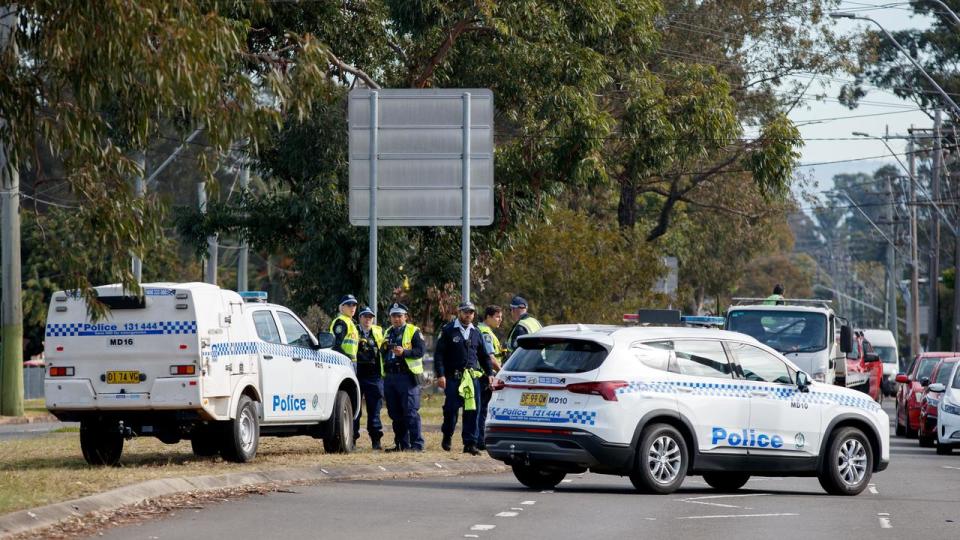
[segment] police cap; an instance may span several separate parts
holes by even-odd
[[[338,307],[347,304],[352,304],[356,305],[358,302],[355,296],[351,294],[346,294],[340,298],[340,301]]]
[[[375,317],[375,313],[373,311],[369,306],[364,306],[366,307],[363,307],[358,316],[362,317],[363,316],[368,316]]]
[[[511,299],[510,308],[524,308],[528,307],[527,301],[523,297],[519,296],[515,296]]]
[[[400,303],[394,303],[391,307],[389,313],[391,316],[397,314],[407,314],[408,312],[407,307]]]
[[[469,311],[476,312],[475,306],[471,301],[466,301],[458,304],[458,311],[465,311],[463,312]]]

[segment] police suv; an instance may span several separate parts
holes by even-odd
[[[687,475],[702,475],[707,483],[718,490],[737,490],[752,476],[817,476],[824,489],[831,494],[856,495],[867,486],[873,472],[884,470],[889,463],[889,420],[878,404],[860,392],[814,381],[778,352],[743,334],[705,328],[555,325],[519,339],[519,347],[497,376],[486,426],[486,444],[489,455],[510,465],[519,482],[538,490],[558,485],[567,473],[590,472],[628,476],[638,491],[666,494],[678,489]]]
[[[197,456],[220,454],[229,461],[246,462],[255,457],[260,435],[310,435],[321,439],[328,452],[348,452],[353,449],[352,422],[359,404],[359,386],[349,358],[328,349],[333,341],[331,334],[321,334],[322,345],[290,309],[266,302],[266,293],[238,293],[203,283],[156,283],[143,285],[143,296],[128,296],[118,284],[96,287],[98,299],[110,309],[105,319],[95,322],[89,318],[86,302],[72,292],[55,292],[49,309],[45,334],[47,371],[44,387],[46,407],[62,421],[79,421],[81,449],[87,463],[113,465],[119,461],[125,437],[153,436],[170,445],[189,438]]]

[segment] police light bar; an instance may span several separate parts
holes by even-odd
[[[244,291],[238,293],[245,302],[267,302],[268,297],[268,293],[265,291]]]
[[[725,317],[705,316],[689,316],[681,315],[681,312],[677,310],[653,309],[642,309],[634,314],[623,314],[623,321],[641,324],[664,326],[677,326],[683,324],[695,326],[723,326],[725,322]]]
[[[681,316],[681,320],[684,324],[702,326],[723,326],[725,322],[725,318],[716,316]]]

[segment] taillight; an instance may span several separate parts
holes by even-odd
[[[630,385],[625,381],[602,381],[597,382],[574,383],[566,386],[566,390],[572,393],[582,394],[597,395],[602,396],[605,401],[617,401],[616,390]]]
[[[171,365],[170,368],[170,375],[194,375],[196,367],[195,365]]]
[[[74,367],[50,367],[48,370],[48,376],[56,377],[61,376],[74,376]]]
[[[504,389],[506,385],[504,381],[496,377],[490,385],[490,391],[496,391]]]

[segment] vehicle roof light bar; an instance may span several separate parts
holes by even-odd
[[[725,322],[725,317],[707,316],[683,316],[679,310],[653,309],[642,309],[634,314],[624,314],[623,321],[646,325],[661,326],[678,326],[682,325],[695,326],[723,326]]]
[[[238,293],[245,302],[259,302],[263,303],[267,302],[268,297],[268,293],[265,291],[243,291]]]

